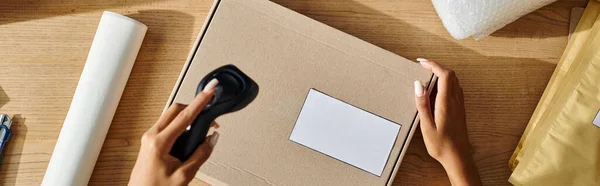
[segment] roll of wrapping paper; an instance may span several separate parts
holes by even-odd
[[[71,104],[63,125],[42,183],[48,186],[87,185],[93,170],[117,107],[146,32],[147,26],[133,19],[111,12],[105,11],[101,18],[82,73]]]

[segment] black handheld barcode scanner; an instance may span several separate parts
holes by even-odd
[[[259,87],[253,80],[233,65],[229,64],[221,67],[207,74],[200,82],[197,87],[196,94],[201,93],[208,82],[215,78],[220,82],[216,85],[215,90],[212,100],[195,119],[188,130],[178,137],[170,152],[171,155],[182,161],[186,161],[193,153],[197,149],[199,145],[203,143],[210,128],[211,123],[218,117],[224,114],[241,110],[254,100],[258,93]]]

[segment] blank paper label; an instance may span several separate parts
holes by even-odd
[[[291,140],[312,149],[378,176],[381,176],[401,126],[393,122],[329,96],[311,88],[305,101],[290,137]]]

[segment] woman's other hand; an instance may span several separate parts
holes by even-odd
[[[472,158],[472,152],[467,133],[463,92],[458,80],[453,71],[442,66],[435,62],[421,58],[417,59],[423,67],[431,71],[438,77],[437,84],[437,92],[433,109],[431,107],[430,100],[430,96],[420,81],[415,81],[415,97],[420,120],[420,126],[427,151],[432,157],[440,162],[445,169],[452,184],[453,185],[482,185],[475,165]]]

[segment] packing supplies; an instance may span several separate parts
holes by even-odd
[[[127,81],[147,30],[147,26],[131,18],[111,12],[105,11],[101,18],[85,65],[68,112],[63,125],[41,185],[53,186],[58,185],[87,185],[95,165]]]
[[[600,39],[597,35],[600,28],[598,13],[600,9],[600,3],[592,0],[588,5],[566,49],[548,86],[509,163],[509,167],[515,170],[508,181],[516,185],[596,185],[600,183],[598,176],[600,169],[598,160],[600,156],[600,128],[593,124],[600,108],[600,57],[595,57],[600,50]]]
[[[464,39],[472,36],[476,39],[480,39],[487,36],[497,30],[525,15],[538,9],[555,1],[556,0],[500,0],[502,1],[494,0],[432,0],[434,6],[445,27],[452,36],[456,39]]]

